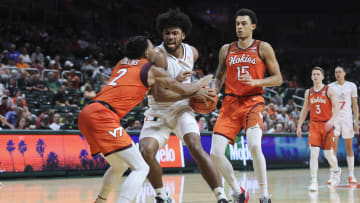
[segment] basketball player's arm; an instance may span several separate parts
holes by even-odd
[[[227,67],[226,64],[226,56],[229,49],[230,44],[226,44],[222,46],[219,53],[219,60],[217,69],[215,77],[215,90],[217,93],[220,92],[225,80]]]
[[[161,49],[155,48],[154,50],[156,51],[150,53],[152,53],[151,57],[150,55],[149,57],[149,61],[154,64],[154,65],[158,67],[163,68],[166,70],[167,70],[167,65],[168,65],[167,61],[167,57],[166,56],[162,51]]]
[[[149,71],[148,76],[148,85],[151,87],[156,84],[157,84],[164,88],[167,88],[179,94],[188,96],[189,97],[193,95],[198,91],[204,86],[205,86],[211,81],[213,76],[210,74],[195,82],[190,84],[183,84],[170,77],[170,76],[164,69],[156,67],[157,66],[152,66]]]
[[[306,118],[309,111],[309,103],[308,99],[309,95],[309,90],[306,90],[304,97],[304,104],[302,109],[301,112],[297,127],[297,131],[296,132],[298,137],[300,138],[302,137],[301,133],[302,129],[301,129],[304,122]]]
[[[355,134],[359,134],[359,110],[358,101],[358,97],[353,97],[351,98],[352,102],[352,107],[354,118],[355,123],[354,126],[354,132]]]
[[[334,126],[334,121],[335,119],[338,115],[340,109],[339,104],[336,93],[332,87],[329,87],[327,92],[328,96],[331,101],[332,105],[332,115],[329,121],[326,122],[325,128],[327,131],[331,130]]]
[[[241,76],[240,77],[240,81],[242,81],[246,84],[253,86],[269,87],[276,86],[280,86],[282,83],[282,76],[281,74],[279,65],[275,55],[275,53],[272,47],[269,43],[263,41],[260,45],[259,50],[260,54],[263,59],[268,71],[270,75],[270,76],[263,79],[252,79],[252,78],[249,74],[245,74]]]

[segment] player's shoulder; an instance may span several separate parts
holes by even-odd
[[[258,40],[259,42],[259,49],[263,50],[261,51],[268,50],[272,50],[273,49],[270,43],[266,41]]]
[[[356,88],[356,84],[353,82],[349,81],[345,81],[347,85],[351,87],[352,88]]]
[[[335,81],[328,84],[329,87],[334,87],[335,86],[337,82]]]

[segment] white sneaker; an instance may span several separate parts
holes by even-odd
[[[338,167],[338,171],[334,171],[334,173],[331,183],[332,186],[336,186],[340,183],[341,177],[341,169],[342,168]]]
[[[318,191],[318,182],[316,181],[312,181],[308,189],[309,189],[310,192],[314,192]]]
[[[331,184],[334,174],[334,172],[332,168],[330,168],[330,174],[329,178],[327,182],[328,185],[332,185]]]
[[[354,176],[349,176],[348,179],[348,183],[351,184],[357,184],[358,182]]]

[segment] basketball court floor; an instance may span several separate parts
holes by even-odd
[[[0,180],[0,203],[45,203],[49,202],[60,203],[89,203],[94,201],[101,183],[101,177],[89,177],[85,178],[63,178],[29,179]],[[271,170],[268,173],[269,191],[272,195],[272,203],[282,203],[309,202],[313,203],[318,202],[325,203],[360,203],[360,184],[356,185],[349,185],[346,183],[347,175],[347,168],[343,167],[342,181],[340,185],[335,188],[330,188],[326,185],[329,169],[323,168],[319,170],[319,191],[315,193],[309,193],[307,189],[310,180],[309,169]],[[170,192],[177,202],[190,203],[216,203],[215,198],[205,182],[198,173],[192,174],[170,174],[164,176],[164,185]],[[236,172],[236,176],[242,186],[246,188],[250,193],[250,202],[259,202],[259,191],[257,182],[252,171],[246,172]],[[154,195],[152,187],[146,181],[134,202],[139,203],[153,203]],[[108,202],[115,202],[120,189],[120,183],[110,195]],[[360,166],[355,169],[355,176],[360,178]],[[229,187],[225,185],[226,192],[229,193]]]

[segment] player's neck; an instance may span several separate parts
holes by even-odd
[[[322,83],[314,83],[314,90],[317,91],[321,90],[324,86],[325,85],[321,82]]]
[[[337,80],[337,83],[341,85],[343,85],[345,82],[344,78],[343,80]]]
[[[184,48],[181,43],[180,46],[175,50],[171,52],[169,52],[170,54],[177,58],[182,59],[184,56]]]
[[[255,40],[251,37],[247,37],[249,38],[245,38],[243,39],[239,38],[237,43],[238,45],[241,49],[245,49],[249,47],[254,41]]]

